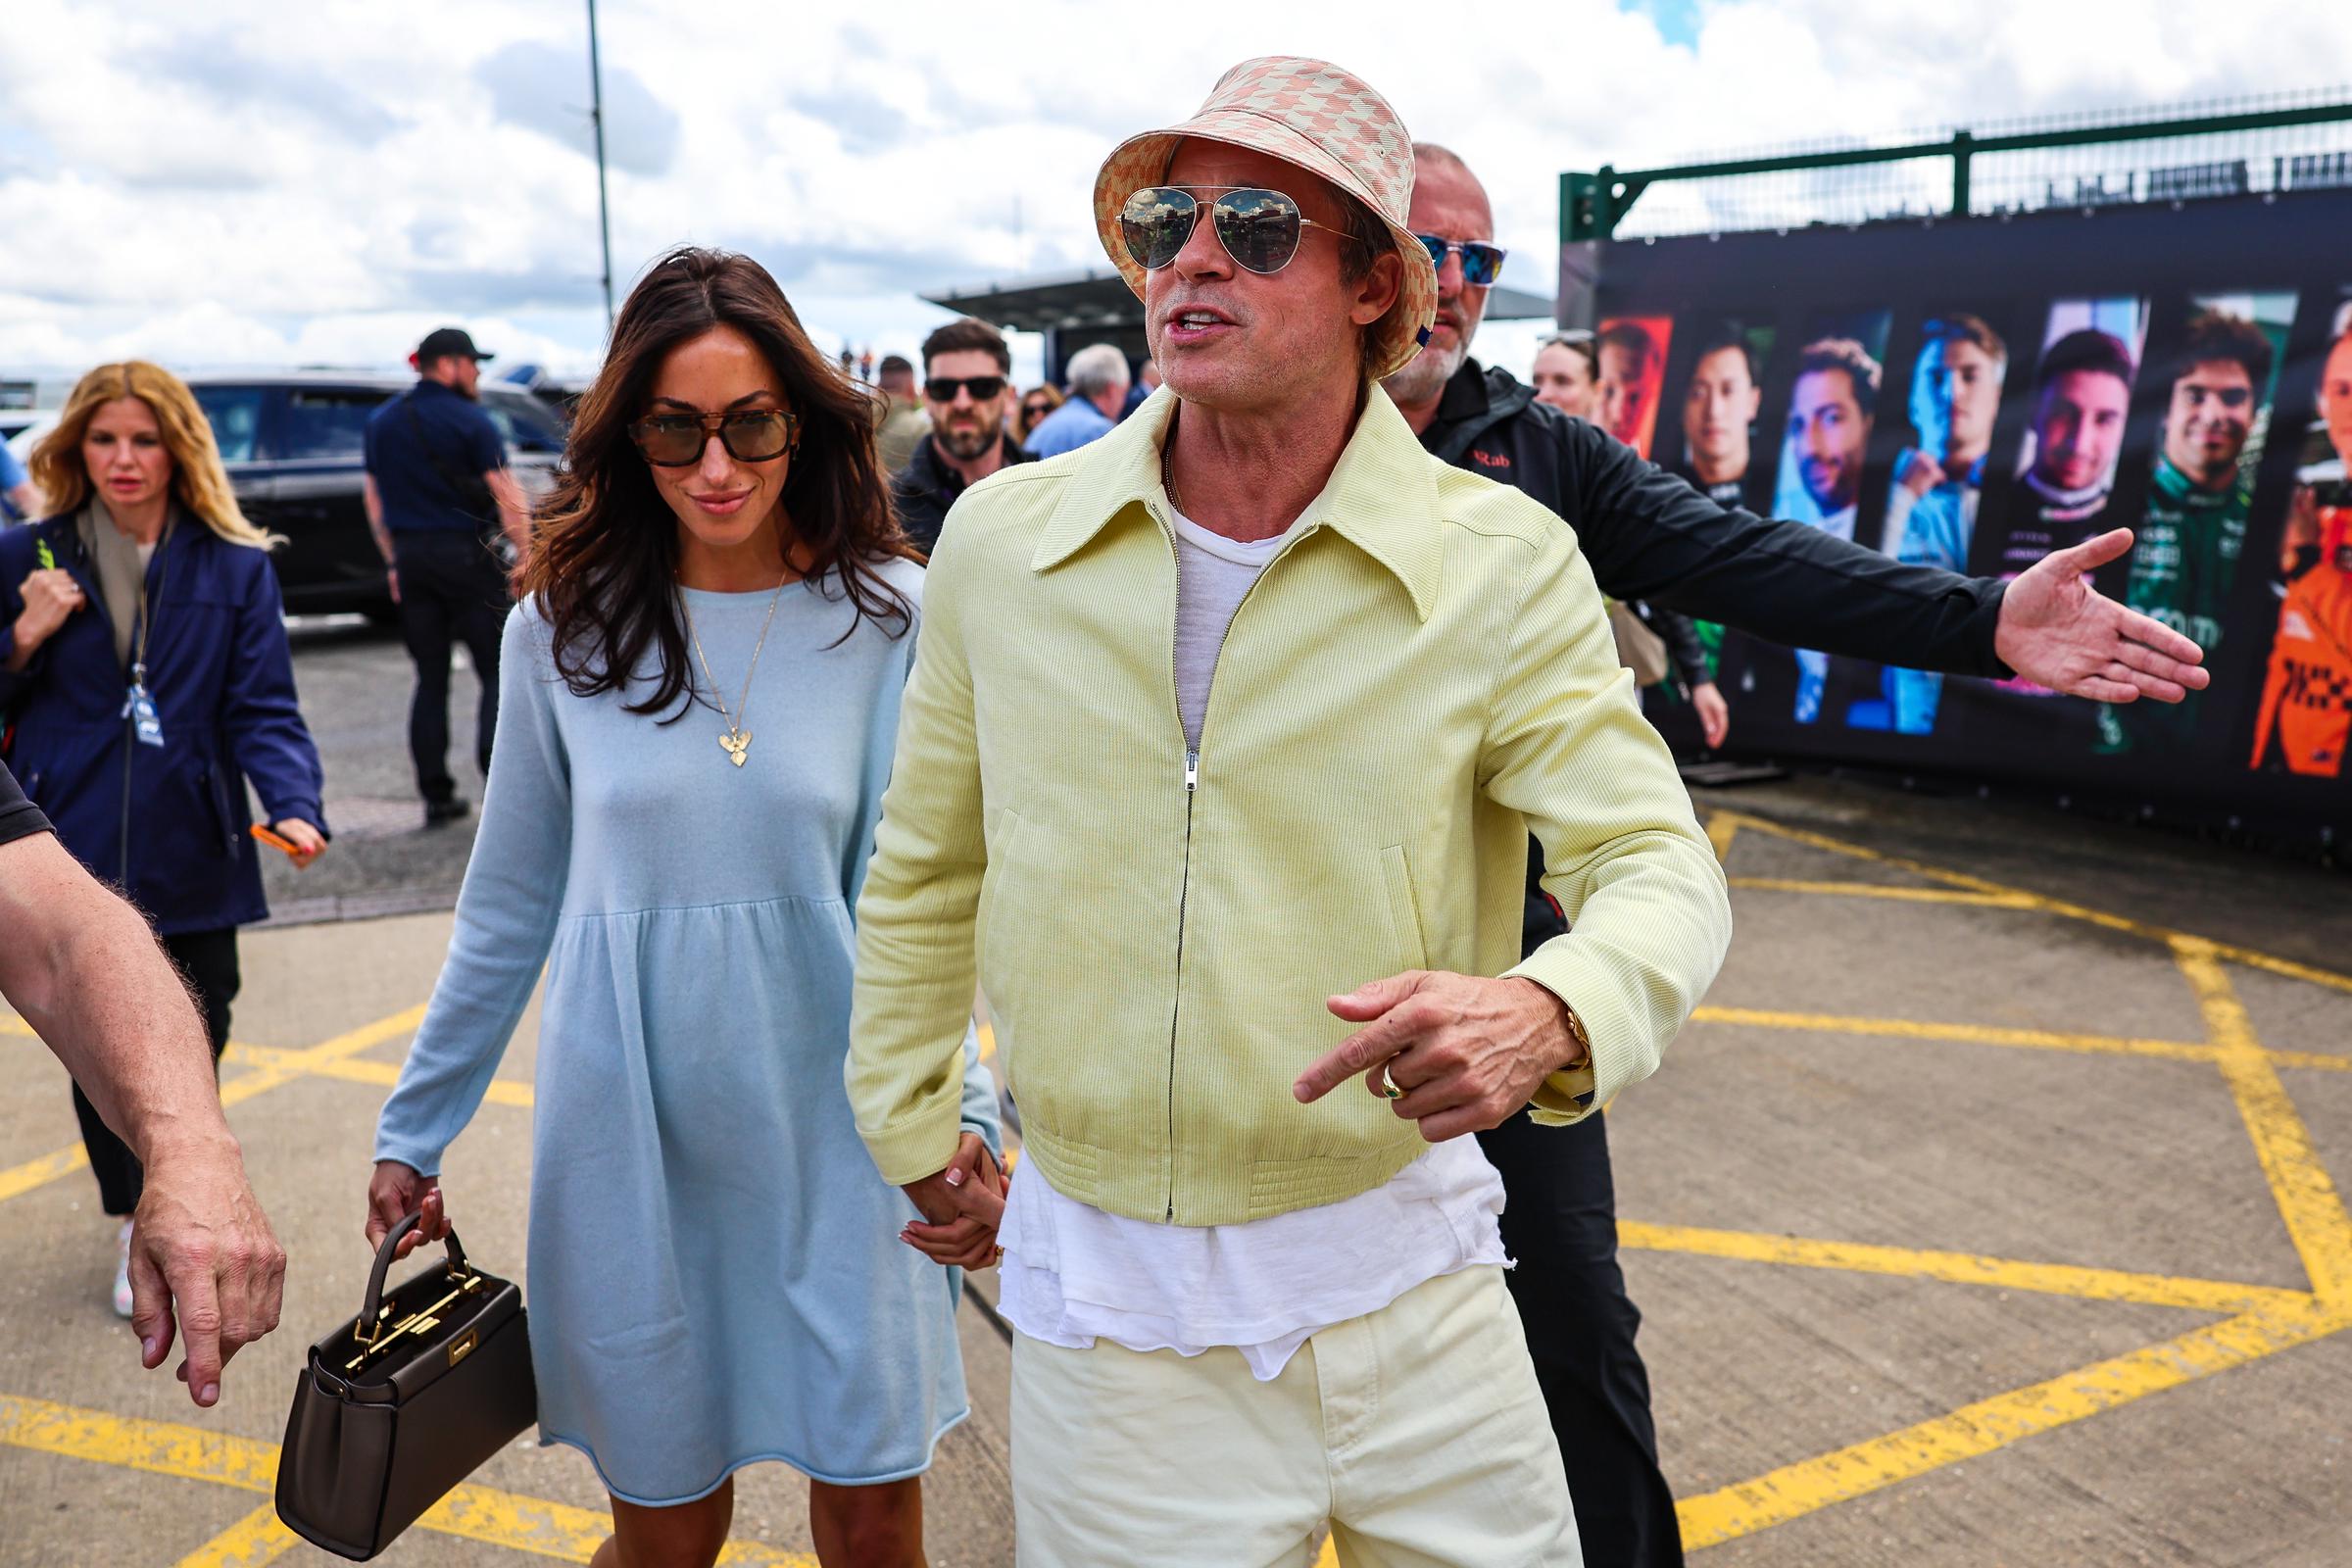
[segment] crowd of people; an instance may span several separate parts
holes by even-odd
[[[419,384],[369,427],[369,508],[420,675],[412,736],[428,815],[456,814],[445,756],[449,644],[478,645],[486,794],[446,965],[377,1127],[365,1235],[423,1216],[399,1250],[443,1237],[460,1205],[438,1181],[544,971],[527,1267],[542,1438],[584,1449],[612,1501],[601,1566],[715,1562],[742,1465],[780,1458],[808,1476],[812,1538],[827,1567],[924,1563],[921,1475],[968,1406],[954,1322],[961,1270],[999,1266],[1013,1340],[1011,1493],[1024,1565],[1298,1563],[1326,1527],[1344,1564],[1668,1564],[1682,1556],[1617,1244],[1603,1107],[1657,1067],[1731,939],[1726,886],[1669,755],[1636,701],[1602,597],[1913,668],[2026,677],[2082,696],[2177,702],[2206,680],[2194,643],[2089,586],[2127,534],[2060,550],[2005,584],[1887,556],[1713,496],[1745,395],[1728,359],[1695,413],[1690,478],[1655,468],[1615,438],[1636,345],[1563,333],[1539,352],[1532,387],[1468,356],[1500,259],[1487,191],[1459,154],[1416,142],[1370,85],[1325,62],[1272,57],[1228,72],[1196,115],[1114,147],[1093,192],[1102,246],[1147,309],[1150,389],[1108,344],[1072,356],[1066,389],[1017,394],[1001,333],[954,320],[868,390],[828,360],[756,260],[698,248],[663,256],[632,289],[575,418],[558,487],[526,515],[467,406],[480,354],[461,331],[419,345]],[[196,1043],[224,1039],[238,927],[262,914],[245,786],[298,858],[325,848],[318,754],[301,720],[273,581],[186,387],[136,363],[94,370],[32,464],[53,515],[0,536],[0,699],[24,794],[0,782],[0,986],[72,1068],[110,1213],[126,1212],[122,1297],[153,1367],[184,1323],[191,1395],[212,1403],[226,1357],[275,1325],[284,1260],[247,1187]],[[971,1014],[985,992],[1024,1153],[1014,1180]]]

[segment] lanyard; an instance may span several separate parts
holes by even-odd
[[[150,603],[147,584],[148,572],[142,570],[134,627],[131,676],[134,689],[143,691],[146,686],[146,657],[153,608]],[[177,518],[168,519],[159,541],[152,574],[161,588],[168,563],[169,548]]]

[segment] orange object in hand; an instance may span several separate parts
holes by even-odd
[[[306,853],[292,842],[269,827],[259,823],[251,824],[249,831],[252,837],[264,845],[279,850],[292,858],[300,860],[306,858]]]

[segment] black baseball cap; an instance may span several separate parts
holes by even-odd
[[[445,357],[465,357],[480,362],[490,362],[495,355],[479,351],[466,331],[457,327],[442,327],[429,332],[417,347],[415,364],[424,365]]]

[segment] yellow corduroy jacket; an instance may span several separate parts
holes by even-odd
[[[1532,1107],[1539,1121],[1571,1122],[1650,1072],[1717,971],[1730,938],[1726,886],[1664,744],[1642,717],[1571,528],[1534,501],[1433,460],[1376,387],[1324,492],[1239,607],[1217,660],[1197,755],[1187,752],[1173,679],[1176,563],[1157,451],[1173,400],[1164,389],[1101,441],[1057,459],[999,471],[957,500],[933,562],[882,819],[860,898],[848,1092],[861,1136],[887,1181],[915,1182],[947,1164],[960,1132],[961,1047],[976,977],[989,999],[1002,1067],[1021,1107],[1027,1164],[1066,1196],[1119,1215],[1190,1225],[1234,1223],[1342,1200],[1383,1183],[1426,1149],[1417,1127],[1351,1083],[1307,1105],[1291,1093],[1295,1075],[1351,1032],[1325,1001],[1370,980],[1416,968],[1528,976],[1572,1004],[1591,1034],[1591,1066],[1549,1078]],[[1545,884],[1575,927],[1517,965],[1530,828],[1545,850]]]

